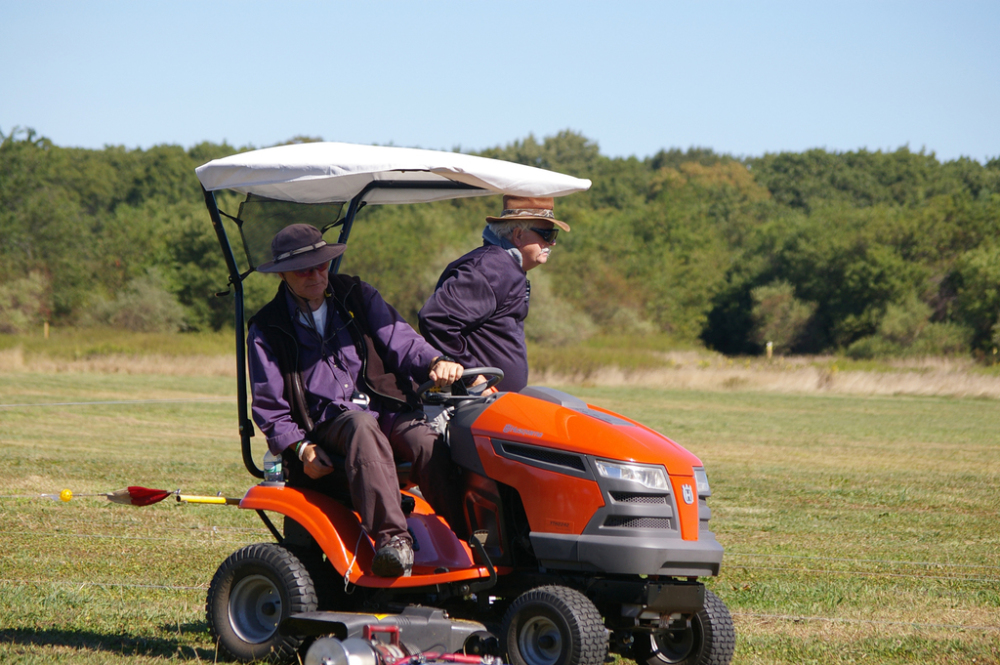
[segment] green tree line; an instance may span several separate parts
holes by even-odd
[[[539,343],[562,344],[596,333],[666,333],[681,341],[698,341],[727,354],[759,354],[769,341],[779,353],[845,352],[856,357],[920,354],[987,354],[1000,342],[1000,157],[983,164],[966,158],[944,162],[922,151],[785,152],[741,159],[701,148],[663,150],[646,159],[603,157],[595,141],[569,130],[541,140],[531,137],[477,153],[592,179],[591,190],[557,200],[556,211],[574,230],[561,235],[549,265],[531,273],[533,305],[527,334]],[[59,147],[28,129],[0,135],[0,332],[20,333],[49,321],[57,325],[101,325],[143,330],[210,330],[232,326],[232,299],[213,295],[226,289],[227,275],[193,169],[207,161],[247,149],[205,142],[189,149],[167,144],[144,150],[111,146],[98,150]],[[499,196],[407,206],[371,206],[360,213],[342,269],[370,280],[412,322],[446,263],[479,244],[483,218],[499,210]],[[254,274],[245,282],[249,310],[261,306],[274,291],[273,277]],[[235,214],[240,199],[222,193],[219,206]]]

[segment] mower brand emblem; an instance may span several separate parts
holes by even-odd
[[[511,433],[526,436],[541,438],[543,437],[543,433],[539,432],[520,428],[510,424],[506,424],[503,429],[503,433]]]
[[[574,531],[572,522],[566,520],[548,519],[546,522],[546,530],[553,533],[572,534]]]
[[[685,484],[682,487],[682,491],[684,502],[690,505],[694,503],[694,494],[691,485]]]

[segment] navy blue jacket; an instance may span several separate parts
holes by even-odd
[[[514,257],[497,245],[485,244],[449,264],[441,275],[436,289],[419,313],[419,330],[431,345],[454,358],[465,367],[484,366],[496,367],[504,371],[505,379],[497,386],[500,391],[519,391],[527,385],[528,371],[524,327],[529,307],[529,287],[525,272]]]

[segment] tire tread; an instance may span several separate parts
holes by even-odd
[[[288,603],[284,616],[316,610],[318,603],[317,593],[308,570],[292,551],[276,543],[260,543],[247,546],[230,555],[217,570],[210,585],[206,601],[206,618],[212,639],[217,644],[220,657],[243,662],[262,661],[279,664],[295,662],[297,649],[303,642],[302,638],[276,632],[274,636],[266,642],[256,645],[241,641],[229,625],[228,610],[228,600],[236,573],[247,567],[268,570],[281,580]]]
[[[515,600],[505,614],[502,632],[504,645],[508,643],[509,631],[519,612],[524,606],[537,602],[550,603],[559,607],[560,611],[574,619],[570,624],[579,647],[577,657],[568,663],[562,663],[558,665],[603,665],[608,654],[608,632],[598,611],[591,600],[579,591],[565,586],[549,585],[527,591]],[[517,664],[524,662],[518,657],[508,654],[510,662]]]

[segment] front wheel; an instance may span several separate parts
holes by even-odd
[[[529,591],[516,598],[505,615],[501,635],[511,665],[603,665],[608,652],[608,633],[594,604],[580,592],[561,586],[544,586]]]
[[[634,648],[634,660],[640,665],[728,665],[732,658],[735,646],[735,631],[730,613],[721,599],[711,591],[706,589],[705,607],[693,616],[689,627],[684,630],[659,630],[637,639]]]
[[[249,545],[229,556],[215,574],[208,592],[206,607],[207,621],[213,640],[217,642],[219,653],[223,658],[245,662],[264,660],[273,663],[292,663],[303,640],[296,636],[282,634],[278,629],[279,623],[290,615],[317,610],[317,597],[312,580],[307,570],[297,557],[284,547],[271,543]]]

